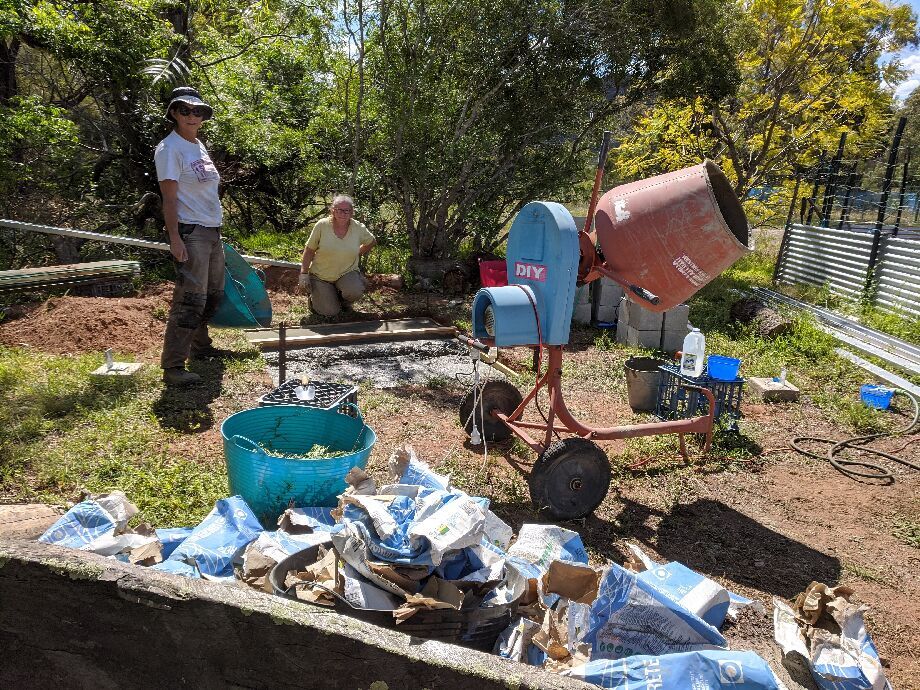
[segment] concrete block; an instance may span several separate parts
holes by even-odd
[[[689,318],[689,305],[685,304],[681,304],[665,312],[664,311],[663,330],[668,331],[677,331],[682,329],[686,332]]]
[[[603,277],[595,283],[599,290],[598,303],[602,305],[618,305],[624,294],[623,288],[608,278]]]
[[[590,284],[586,284],[577,288],[575,294],[574,303],[576,306],[585,304],[590,305],[591,301]]]
[[[636,303],[628,299],[624,299],[621,304],[619,316],[619,320],[625,320],[628,326],[641,331],[661,331],[663,322],[663,315],[660,313],[652,312],[642,307]]]
[[[618,321],[618,309],[617,305],[599,305],[596,311],[595,316],[596,320],[600,322],[613,322]]]
[[[627,343],[628,327],[624,321],[617,321],[616,338],[616,342],[624,345]]]
[[[90,373],[93,377],[123,376],[134,376],[144,366],[143,363],[131,363],[115,362],[110,365],[105,364]]]
[[[683,341],[688,332],[685,326],[685,328],[681,330],[666,330],[662,332],[662,340],[661,349],[666,352],[670,353],[674,353],[682,349]]]
[[[588,303],[586,304],[577,304],[573,311],[572,321],[576,323],[585,324],[589,324],[592,319],[592,305]]]
[[[626,328],[626,344],[630,346],[647,348],[652,349],[659,349],[662,335],[660,330],[639,330],[628,324]]]
[[[746,379],[751,391],[765,402],[794,402],[798,400],[800,393],[799,389],[788,381],[781,383],[770,378],[753,377]]]

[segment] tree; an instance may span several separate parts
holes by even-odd
[[[529,199],[564,196],[584,175],[601,129],[626,107],[655,93],[726,95],[734,86],[731,52],[723,30],[724,2],[684,0],[674,3],[600,1],[500,0],[485,3],[469,0],[380,0],[369,35],[367,58],[376,121],[366,154],[381,173],[408,233],[412,254],[415,259],[442,259],[455,256],[465,242],[474,250],[493,250],[503,239],[500,230]]]
[[[893,102],[887,83],[894,82],[900,68],[896,60],[881,65],[883,53],[897,51],[915,39],[914,18],[908,5],[893,8],[878,0],[780,0],[754,0],[741,4],[745,19],[736,32],[742,81],[736,94],[722,99],[692,98],[661,99],[641,114],[634,131],[613,154],[618,172],[625,177],[636,178],[694,164],[706,157],[717,161],[733,181],[735,193],[744,200],[755,187],[781,184],[793,177],[795,168],[813,165],[821,151],[835,151],[841,132],[848,131],[847,152],[850,156],[875,145],[887,130]]]

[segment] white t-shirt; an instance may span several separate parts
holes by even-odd
[[[158,180],[177,180],[178,218],[180,223],[195,224],[211,227],[219,227],[222,223],[222,209],[218,193],[220,177],[204,145],[198,139],[193,143],[183,138],[174,130],[157,145],[154,156]]]

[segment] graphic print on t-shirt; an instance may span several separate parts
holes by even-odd
[[[191,162],[191,168],[195,173],[199,182],[203,182],[209,180],[218,179],[218,173],[210,158],[202,158]]]

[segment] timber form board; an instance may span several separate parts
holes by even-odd
[[[298,348],[336,344],[346,344],[374,340],[410,340],[426,338],[454,337],[458,331],[452,326],[444,326],[428,318],[413,318],[409,319],[383,320],[314,325],[307,328],[290,328],[286,329],[285,348]],[[273,349],[279,347],[279,330],[275,328],[246,330],[247,341],[261,349]]]

